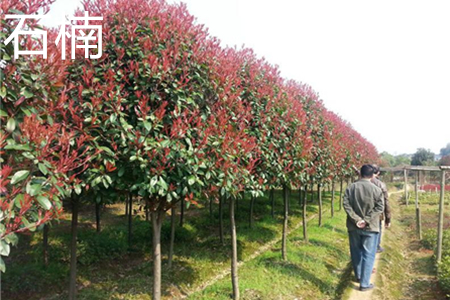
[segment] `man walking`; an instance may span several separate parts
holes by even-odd
[[[388,193],[386,184],[382,182],[379,178],[380,172],[379,166],[375,165],[375,164],[371,166],[374,168],[374,176],[371,180],[371,182],[381,189],[383,193],[384,208],[384,212],[380,215],[380,231],[378,239],[377,248],[377,253],[380,253],[384,251],[384,249],[381,245],[382,226],[382,222],[384,219],[385,223],[385,228],[389,228],[391,224],[391,212],[388,197]]]
[[[367,291],[373,289],[374,285],[370,283],[370,279],[375,259],[377,242],[380,228],[379,223],[380,215],[384,209],[382,190],[370,182],[374,175],[374,168],[367,164],[362,166],[360,171],[361,179],[355,182],[348,187],[344,195],[343,206],[347,214],[347,225],[352,263],[356,279],[360,284],[360,291]]]

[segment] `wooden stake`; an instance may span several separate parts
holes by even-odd
[[[437,263],[440,263],[442,258],[442,252],[443,234],[444,212],[444,205],[445,183],[445,170],[441,170],[441,182],[440,189],[441,187],[440,194],[439,211],[438,230],[437,251]]]

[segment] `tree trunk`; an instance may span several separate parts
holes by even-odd
[[[235,201],[233,197],[231,197],[230,200],[230,224],[231,234],[232,248],[231,271],[232,282],[233,292],[233,298],[234,300],[238,300],[240,297],[239,293],[238,276],[237,253],[237,245],[236,230],[234,214],[234,201]]]
[[[153,234],[153,245],[152,243],[153,249],[153,300],[161,300],[161,242],[160,244],[162,222],[164,217],[163,213],[156,211],[152,211],[151,215]]]
[[[287,208],[288,214],[289,216],[290,208],[290,200],[292,195],[292,191],[290,187],[288,187],[288,196],[287,200],[288,199],[287,203],[288,209]]]
[[[184,216],[185,206],[185,202],[186,201],[182,200],[180,202],[181,209],[180,218],[180,225],[178,225],[182,228],[184,225]]]
[[[286,251],[287,245],[287,240],[288,220],[288,190],[286,186],[283,186],[283,190],[284,210],[284,219],[283,223],[282,242],[282,258],[283,260],[287,260],[287,249]]]
[[[76,284],[77,262],[77,258],[76,254],[77,246],[77,238],[78,216],[78,208],[79,202],[78,198],[74,197],[72,199],[72,212],[71,235],[71,245],[70,274],[69,298],[69,300],[76,300]]]
[[[96,203],[95,206],[96,222],[96,232],[99,233],[100,233],[101,229],[100,220],[100,205],[101,207],[100,203]]]
[[[129,193],[129,197],[127,205],[129,213],[128,216],[128,246],[131,250],[132,244],[132,240],[131,242],[132,236],[132,215],[133,215],[132,211],[133,197],[131,193]]]
[[[303,226],[303,236],[305,241],[308,242],[307,225],[307,219],[306,221],[307,215],[307,186],[305,186],[304,196],[303,201],[302,220]]]
[[[251,229],[253,226],[253,220],[254,206],[255,198],[252,194],[251,196],[250,209],[249,221],[249,225]]]
[[[43,230],[43,256],[44,266],[47,267],[48,265],[48,241],[49,225],[47,224],[45,224]]]
[[[235,213],[236,211],[239,212],[239,204],[240,200],[239,202],[240,198],[239,200],[240,197],[239,196],[235,198]],[[245,197],[246,196],[242,195],[242,198],[245,199]],[[237,219],[236,213],[235,215],[235,219]]]
[[[224,197],[222,196],[220,196],[219,201],[219,229],[220,241],[223,246],[224,244],[224,236],[223,219],[223,205]]]
[[[126,197],[125,202],[125,216],[128,216],[129,211],[128,200]]]
[[[322,208],[323,210],[322,201],[322,195],[321,184],[319,184],[317,185],[318,193],[319,210],[319,227],[323,226],[322,225]]]
[[[340,188],[339,203],[339,211],[341,211],[343,207],[343,198],[342,200],[343,194],[343,178],[341,178],[340,184]]]
[[[335,192],[335,186],[334,181],[332,182],[331,191],[332,196],[331,201],[331,217],[334,217],[334,208]]]
[[[273,219],[275,217],[275,213],[274,211],[275,203],[274,190],[273,187],[270,191],[271,204],[272,208],[271,206],[271,213]]]
[[[175,235],[175,231],[176,227],[175,226],[176,212],[176,208],[174,205],[171,210],[171,235],[169,252],[168,265],[168,269],[172,268],[173,254],[174,245]]]

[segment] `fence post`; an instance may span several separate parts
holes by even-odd
[[[445,170],[441,170],[441,182],[440,189],[441,187],[440,193],[439,212],[438,231],[437,252],[437,262],[439,263],[441,262],[442,254],[443,231],[444,210],[444,204],[445,184]]]
[[[407,183],[408,185],[407,178],[407,171],[405,167],[404,172],[404,193],[406,204],[407,207],[409,203],[408,198]]]
[[[416,196],[415,200],[416,212],[416,227],[419,240],[422,240],[422,236],[421,219],[420,209],[419,204],[418,197],[418,193],[419,187],[418,189],[419,181],[419,171],[416,171],[416,175],[415,192]]]

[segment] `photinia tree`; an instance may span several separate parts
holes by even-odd
[[[3,1],[0,6],[2,15],[0,38],[1,67],[0,72],[1,84],[0,88],[1,106],[0,110],[1,126],[0,138],[1,154],[0,186],[1,190],[0,204],[1,208],[0,222],[1,255],[6,256],[10,253],[10,244],[15,245],[18,239],[16,233],[35,230],[48,221],[59,216],[62,210],[62,198],[68,196],[78,183],[76,176],[86,170],[91,159],[87,145],[91,139],[89,135],[58,121],[62,113],[56,103],[66,100],[62,82],[65,72],[66,64],[56,59],[57,50],[53,45],[48,45],[48,59],[38,56],[21,56],[17,59],[13,58],[14,54],[13,43],[4,44],[4,40],[11,35],[18,23],[17,19],[4,20],[3,16],[7,13],[28,15],[42,12],[46,13],[52,1],[33,1]],[[21,45],[29,50],[42,48],[42,42],[29,38],[24,38]],[[27,25],[30,29],[38,25],[32,20]],[[0,258],[0,269],[5,272],[4,261]]]

